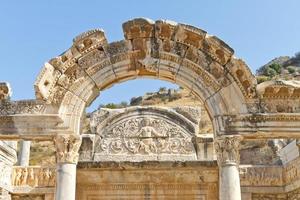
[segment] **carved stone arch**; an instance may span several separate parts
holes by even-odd
[[[206,108],[213,121],[217,116],[247,114],[248,110],[246,104],[256,96],[255,91],[256,80],[245,63],[233,56],[233,50],[221,40],[214,36],[209,35],[201,29],[188,25],[163,20],[153,21],[146,19],[139,18],[124,22],[123,27],[125,40],[108,43],[102,30],[94,30],[83,33],[74,39],[72,47],[62,54],[46,63],[35,83],[35,87],[37,99],[41,99],[51,104],[57,105],[58,112],[64,120],[63,126],[70,127],[71,131],[79,133],[80,118],[85,108],[99,95],[100,91],[110,87],[114,84],[141,77],[147,77],[170,81],[189,89],[199,98],[204,101]],[[215,132],[219,131],[215,125]]]

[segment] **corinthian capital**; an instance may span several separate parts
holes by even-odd
[[[215,139],[215,148],[217,156],[218,165],[220,166],[229,165],[239,165],[240,158],[239,149],[241,138],[242,137],[234,136],[227,136],[223,137],[220,137]]]
[[[81,143],[81,139],[80,135],[64,134],[59,134],[61,135],[57,135],[55,139],[56,151],[56,157],[57,163],[75,163],[75,165],[78,161],[79,154],[78,153]]]

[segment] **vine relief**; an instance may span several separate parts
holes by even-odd
[[[157,159],[157,157],[166,155],[170,159],[177,159],[171,156],[174,155],[180,155],[184,159],[195,159],[196,157],[195,151],[192,139],[192,135],[177,125],[171,123],[166,120],[147,116],[142,117],[136,117],[127,119],[117,123],[100,133],[99,134],[96,140],[95,147],[95,157],[102,159],[107,155],[113,156],[116,155],[141,156],[145,159],[150,159],[152,158]],[[107,156],[105,157],[109,159],[111,157]],[[129,158],[125,156],[124,159]]]

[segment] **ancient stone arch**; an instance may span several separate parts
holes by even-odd
[[[36,140],[56,140],[58,164],[58,176],[57,199],[74,199],[75,175],[80,143],[80,124],[85,108],[91,104],[101,91],[117,83],[137,78],[147,77],[170,81],[189,89],[195,95],[203,101],[213,123],[215,140],[219,167],[222,168],[220,178],[220,199],[240,199],[239,181],[237,167],[239,158],[238,153],[239,141],[243,139],[300,137],[300,123],[300,89],[298,82],[286,81],[270,81],[258,85],[255,78],[245,63],[234,56],[233,49],[217,37],[208,35],[204,30],[188,25],[162,20],[155,21],[139,18],[128,21],[123,24],[124,40],[108,43],[102,30],[93,30],[85,32],[74,39],[71,47],[60,55],[45,63],[35,83],[36,100],[9,101],[9,87],[5,84],[0,84],[0,138],[11,140],[19,139]],[[74,176],[68,178],[63,175],[66,169]],[[61,185],[69,185],[69,190],[62,191]],[[235,178],[229,179],[227,174],[232,174]],[[227,192],[233,190],[232,194]]]
[[[43,68],[35,84],[37,98],[58,106],[58,111],[61,116],[65,116],[71,113],[80,116],[85,107],[91,103],[95,97],[99,96],[100,91],[116,83],[140,77],[150,77],[170,81],[187,88],[204,101],[212,119],[216,116],[248,113],[246,105],[247,100],[255,97],[255,89],[256,81],[245,63],[238,59],[234,58],[232,49],[217,37],[208,35],[205,31],[188,25],[159,20],[155,22],[145,19],[134,19],[123,24],[125,40],[108,43],[102,30],[93,30],[82,34],[75,38],[72,47],[58,57],[51,59]],[[76,120],[71,118],[64,122],[69,123],[75,132],[79,132]],[[235,95],[234,99],[230,98],[230,94]]]

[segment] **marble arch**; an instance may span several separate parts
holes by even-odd
[[[197,96],[204,101],[211,117],[249,113],[245,102],[255,96],[256,80],[245,63],[233,56],[233,49],[216,37],[208,35],[205,31],[189,25],[159,20],[155,22],[147,19],[134,19],[123,24],[124,40],[108,43],[102,30],[92,30],[75,37],[72,47],[62,54],[46,63],[36,81],[35,88],[37,98],[58,106],[60,116],[76,115],[79,117],[84,109],[88,105],[99,95],[100,91],[113,85],[124,81],[141,77],[150,77],[170,81],[189,89]],[[78,121],[74,118],[66,118],[65,123],[78,134]],[[236,96],[232,100],[231,95]]]
[[[60,55],[46,62],[35,83],[36,100],[9,101],[10,90],[8,84],[0,84],[0,140],[54,140],[57,148],[57,184],[56,199],[75,199],[76,167],[81,140],[80,131],[80,123],[83,112],[103,90],[117,83],[136,78],[149,77],[173,82],[188,89],[203,101],[213,123],[215,140],[215,149],[218,156],[218,164],[220,169],[219,182],[219,199],[241,199],[238,167],[239,159],[239,153],[238,148],[240,140],[264,138],[300,138],[300,82],[286,81],[269,81],[262,84],[257,84],[256,79],[247,66],[243,61],[235,57],[233,49],[217,37],[210,35],[198,28],[188,25],[162,20],[154,21],[142,18],[138,18],[123,23],[124,40],[108,43],[103,30],[94,30],[88,31],[74,38],[72,46]]]

